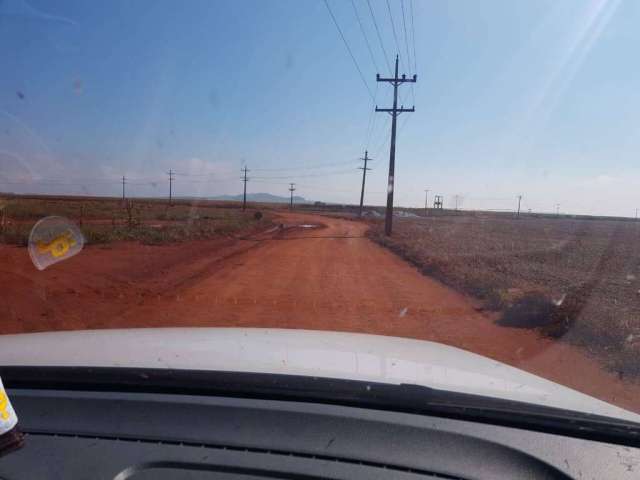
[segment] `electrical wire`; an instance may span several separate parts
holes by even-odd
[[[293,179],[302,178],[321,177],[325,177],[337,175],[341,175],[353,173],[357,171],[354,169],[344,171],[328,172],[314,174],[292,175],[275,176],[257,177],[252,177],[259,180],[280,179]]]
[[[409,51],[409,46],[407,29],[406,24],[405,15],[404,0],[400,0],[400,2],[402,13],[402,22],[403,26],[404,36],[407,58],[408,69],[411,69],[411,57]],[[410,82],[410,89],[412,97],[413,103],[415,104],[414,84]],[[415,59],[414,62],[415,64]]]
[[[389,136],[385,134],[383,141],[379,145],[375,152],[374,157],[374,158],[379,157],[380,154],[383,149],[389,142]],[[382,130],[383,132],[387,129],[386,128]],[[386,126],[386,121],[385,124]]]
[[[369,0],[366,0],[375,28],[380,45],[382,51],[390,74],[391,76],[393,73],[384,45],[378,24],[376,20],[374,12]]]
[[[304,166],[294,167],[288,167],[266,168],[253,168],[252,171],[257,172],[263,171],[268,172],[273,171],[275,172],[280,171],[303,170],[311,170],[320,168],[340,166],[346,166],[345,160],[338,162],[331,162],[327,163]],[[359,160],[357,158],[350,161],[354,161]]]
[[[406,48],[407,58],[408,67],[410,70],[411,66],[411,59],[409,51],[408,37],[406,25],[405,15],[404,0],[400,0],[400,2],[402,13],[402,22],[404,34],[405,46]]]
[[[328,0],[324,0],[324,2],[336,27],[351,58],[358,72],[361,79],[367,90],[372,101],[376,101],[371,90],[353,53],[331,9],[329,5]]]
[[[385,115],[382,122],[378,122],[380,126],[376,135],[372,135],[372,144],[378,144],[381,138],[383,137],[386,142],[388,139],[388,130],[390,126],[390,121],[392,117]]]
[[[390,5],[389,0],[386,0],[386,4],[387,6],[390,19],[391,27],[392,25],[392,31],[396,46],[396,52],[400,60],[401,65],[403,62],[402,56],[400,54],[401,49],[400,48],[396,33],[395,26],[392,14]]]
[[[380,154],[382,150],[389,142],[389,138],[390,137],[386,136],[383,140],[379,145],[375,152],[376,152],[373,158],[376,158]],[[400,125],[397,131],[397,135],[398,137],[406,125],[410,116],[406,115]],[[386,129],[381,130],[384,132],[385,130]]]
[[[366,45],[368,50],[371,57],[372,62],[377,72],[379,71],[376,60],[369,42],[358,12],[357,8],[355,4],[354,0],[350,0],[357,20]]]
[[[412,39],[413,49],[414,69],[413,67],[414,73],[417,73],[417,61],[416,57],[415,38],[414,19],[413,0],[410,0],[410,5],[411,23]]]
[[[376,72],[380,72],[372,49],[356,6],[354,0],[350,0],[358,23],[373,64],[375,68]],[[375,91],[370,114],[368,119],[366,128],[365,133],[365,150],[368,146],[368,143],[370,134],[370,130],[373,122],[375,111],[375,105],[377,100],[378,88],[378,82],[376,81],[375,87]]]
[[[375,105],[376,101],[374,101],[370,109],[370,113],[367,124],[367,128],[365,134],[365,150],[368,148],[370,137],[373,129],[375,125],[375,121],[377,117],[375,114]],[[377,101],[378,89],[378,84],[376,81],[376,87],[374,96]]]

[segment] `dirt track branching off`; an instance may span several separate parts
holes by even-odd
[[[416,265],[426,274],[484,301],[485,308],[502,312],[498,324],[509,327],[538,329],[542,334],[565,340],[585,348],[621,376],[630,375],[640,378],[640,234],[640,223],[627,221],[521,217],[517,219],[492,215],[480,216],[467,216],[457,215],[395,220],[393,237],[385,237],[381,223],[375,223],[369,233],[370,237]]]

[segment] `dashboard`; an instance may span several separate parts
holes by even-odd
[[[20,420],[19,426],[25,435],[25,446],[0,458],[0,480],[101,479],[109,480],[176,479],[185,480],[226,479],[457,479],[640,479],[640,448],[516,428],[420,414],[310,402],[183,394],[51,389],[7,388]]]

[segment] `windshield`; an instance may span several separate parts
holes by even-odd
[[[46,332],[169,327],[282,328],[381,335],[383,339],[350,345],[367,353],[389,351],[392,336],[424,341],[402,370],[419,374],[396,378],[436,387],[453,386],[499,398],[504,395],[475,353],[495,365],[505,364],[630,411],[640,413],[640,235],[637,156],[640,149],[640,73],[633,48],[639,41],[640,4],[631,0],[505,1],[472,2],[397,0],[150,1],[0,0],[0,335]],[[311,346],[297,357],[298,365],[345,367],[349,359]],[[510,376],[514,396],[522,383],[524,400],[536,402],[551,384]],[[57,348],[65,342],[58,336],[37,350],[40,365],[74,356]],[[187,353],[190,347],[185,338],[168,334],[165,341]],[[249,371],[253,365],[240,347],[233,358]],[[101,340],[93,342],[93,354],[115,355]],[[119,334],[135,343],[144,334],[129,329]],[[553,389],[560,404],[576,392]],[[394,347],[392,358],[404,358],[408,347]],[[584,409],[598,413],[599,402],[585,403]],[[390,359],[384,374],[394,376],[395,361]],[[263,344],[256,342],[251,353],[259,358]],[[137,362],[133,352],[120,363]],[[327,346],[339,337],[327,334]]]

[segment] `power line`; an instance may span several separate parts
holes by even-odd
[[[388,142],[389,137],[385,133],[389,124],[389,118],[385,117],[382,122],[377,122],[377,115],[374,120],[374,128],[372,129],[372,133],[369,144],[379,145],[377,149],[374,152],[374,157],[378,157],[380,153],[381,148]],[[379,142],[382,137],[382,143]],[[378,128],[376,132],[376,127]]]
[[[375,150],[374,157],[378,157],[380,154],[383,148],[387,145],[389,141],[389,137],[385,135],[381,143],[379,144],[377,149]],[[383,124],[383,128],[380,130],[381,134],[384,133],[385,130],[387,126],[388,120]],[[380,137],[380,135],[377,136]]]
[[[67,182],[51,181],[44,179],[42,180],[18,181],[0,181],[0,184],[4,185],[8,185],[25,186],[36,184],[40,185],[59,186],[76,186],[99,185],[115,185],[121,183],[117,180],[113,181],[89,182],[81,182],[71,183]]]
[[[375,60],[375,56],[374,55],[367,37],[362,23],[356,6],[354,0],[350,0],[361,31],[365,41],[366,45],[371,57],[372,62],[376,70],[376,71],[380,71]]]
[[[386,4],[387,6],[390,19],[390,22],[392,27],[392,31],[396,46],[397,51],[396,49],[397,56],[399,56],[401,50],[399,46],[399,42],[398,41],[393,18],[390,5],[388,0],[386,0]]]
[[[12,182],[21,181],[28,183],[31,182],[45,181],[50,182],[67,182],[71,180],[76,182],[85,183],[83,182],[96,183],[121,183],[121,177],[117,176],[119,177],[114,178],[98,177],[72,177],[70,178],[46,177],[33,178],[21,180],[11,180]]]
[[[404,0],[400,0],[401,9],[402,13],[402,20],[404,35],[405,44],[407,56],[407,68],[411,69],[411,57],[409,51],[408,37],[406,24],[405,15]],[[414,87],[412,83],[410,89],[413,101],[415,104],[415,98]],[[415,59],[414,62],[415,64]],[[415,73],[415,68],[414,71]]]
[[[323,185],[318,185],[304,184],[296,183],[297,187],[312,190],[320,190],[324,192],[346,193],[351,194],[353,190],[328,188]],[[291,184],[284,182],[271,182],[267,181],[255,180],[252,177],[251,181],[258,184],[280,186]],[[380,194],[385,192],[375,191],[370,193]]]
[[[288,185],[288,183],[286,182],[274,182],[261,180],[258,178],[259,179],[252,178],[253,183],[263,184],[270,185]]]
[[[374,101],[371,109],[368,121],[367,126],[365,137],[365,148],[368,148],[369,142],[373,129],[375,126],[375,121],[377,117],[375,114],[375,101]],[[378,86],[376,81],[376,87],[374,96],[377,102]]]
[[[338,31],[351,58],[359,74],[361,79],[367,90],[373,102],[375,102],[375,98],[369,86],[366,81],[364,76],[347,41],[329,5],[328,0],[324,0],[324,2]]]
[[[225,178],[208,178],[200,180],[184,180],[183,183],[198,184],[205,184],[214,183],[227,182],[235,180],[235,177],[227,177]],[[156,182],[147,182],[150,183],[158,183]]]
[[[408,38],[406,25],[405,14],[404,4],[404,0],[400,0],[400,2],[402,13],[402,22],[404,34],[405,45],[406,49],[407,57],[408,68],[411,68],[411,58],[409,52]]]
[[[356,6],[354,0],[350,0],[357,20],[366,45],[370,55],[372,62],[377,72],[379,69],[369,41]],[[371,128],[373,124],[375,110],[374,109],[377,99],[378,89],[377,82],[376,85],[374,96],[370,110],[370,114],[367,123],[365,134],[365,148],[369,148],[368,147],[369,138],[371,133]]]
[[[377,35],[384,57],[387,66],[390,74],[392,73],[392,69],[389,61],[388,56],[384,47],[384,42],[382,41],[382,37],[371,5],[370,0],[366,0],[375,28]]]
[[[398,134],[400,134],[403,130],[406,125],[411,117],[407,116],[406,115],[403,121],[398,130]]]
[[[318,177],[324,177],[337,175],[350,174],[354,173],[353,170],[340,170],[342,171],[329,172],[313,174],[293,175],[273,176],[258,176],[253,178],[260,180],[283,179],[311,178]]]
[[[371,127],[368,132],[365,141],[365,148],[368,148],[370,144],[372,135],[375,130],[377,121],[377,117],[375,114],[375,109],[372,109],[371,116],[372,118]]]
[[[410,0],[410,6],[411,22],[412,40],[413,48],[414,70],[417,74],[417,59],[416,57],[415,38],[414,19],[413,0]]]
[[[309,170],[328,167],[333,166],[347,166],[343,160],[339,162],[333,162],[318,164],[304,166],[292,167],[287,167],[265,168],[258,168],[252,170],[254,171],[280,171],[303,170]],[[358,161],[359,159],[355,158],[351,161]]]

